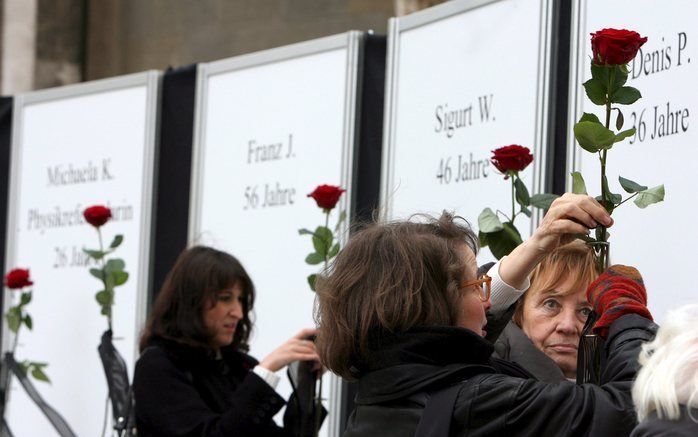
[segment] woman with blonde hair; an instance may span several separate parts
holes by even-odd
[[[576,240],[552,251],[533,271],[530,277],[530,287],[518,301],[512,319],[495,342],[495,356],[519,364],[541,381],[555,382],[566,379],[575,380],[577,371],[578,349],[583,328],[592,310],[586,298],[587,287],[599,276],[596,271],[594,250],[580,240]]]
[[[643,345],[639,358],[642,367],[638,374],[632,393],[640,425],[632,432],[632,437],[671,436],[698,436],[698,305],[693,304],[685,306],[669,312],[655,339],[651,342]]]

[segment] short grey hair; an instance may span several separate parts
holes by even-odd
[[[639,372],[632,391],[632,395],[639,421],[643,422],[654,411],[659,419],[678,420],[680,416],[680,405],[698,408],[698,305],[692,304],[670,311],[653,341],[643,345],[639,358],[642,368]],[[698,422],[698,418],[691,416],[694,421]]]

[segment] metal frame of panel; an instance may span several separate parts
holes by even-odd
[[[249,54],[227,59],[199,65],[197,77],[196,108],[194,132],[194,147],[192,157],[192,177],[190,199],[189,240],[195,237],[200,227],[201,198],[204,155],[207,91],[209,78],[218,74],[228,73],[248,68],[302,57],[343,48],[347,49],[345,100],[342,153],[341,184],[350,191],[353,186],[354,170],[354,157],[357,146],[357,123],[359,107],[358,103],[360,84],[359,68],[362,60],[361,53],[364,32],[350,30],[349,32]],[[335,411],[328,425],[329,436],[340,435],[341,395],[342,380],[334,374],[331,378],[330,401]],[[351,202],[347,202],[347,215],[352,217]],[[354,194],[349,191],[347,198],[351,198]],[[349,232],[342,232],[346,239]]]

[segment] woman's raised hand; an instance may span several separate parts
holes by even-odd
[[[273,372],[278,371],[292,362],[297,361],[315,361],[318,368],[320,360],[316,350],[314,342],[308,338],[316,335],[317,330],[312,328],[302,330],[281,345],[260,361],[259,365]]]
[[[566,193],[554,201],[536,230],[531,237],[513,250],[507,258],[503,260],[499,268],[499,273],[502,280],[513,287],[520,288],[525,283],[526,279],[540,261],[549,253],[558,247],[571,242],[575,239],[575,234],[587,234],[591,228],[595,228],[600,224],[608,227],[613,224],[613,220],[604,207],[593,198],[587,195]]]
[[[545,254],[557,248],[574,240],[576,234],[587,234],[589,230],[595,228],[600,224],[608,227],[613,224],[613,220],[604,207],[595,199],[587,195],[566,193],[554,201],[537,229],[528,241],[538,251]]]

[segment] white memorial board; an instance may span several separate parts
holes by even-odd
[[[343,34],[203,65],[199,69],[195,149],[191,203],[190,240],[191,244],[206,244],[230,252],[242,262],[255,284],[257,292],[250,354],[261,359],[301,329],[315,326],[312,315],[314,295],[305,278],[319,268],[305,264],[305,258],[313,249],[309,236],[297,234],[300,228],[313,228],[324,223],[324,214],[307,195],[319,184],[330,184],[351,187],[355,108],[360,32]],[[329,416],[323,426],[325,434],[338,432],[339,394],[337,377],[331,380],[331,393],[325,385],[325,396],[330,392]],[[278,390],[285,398],[292,392],[285,375]],[[347,210],[351,193],[342,196],[338,209]],[[334,210],[331,221],[338,219]]]
[[[30,268],[34,282],[33,299],[26,309],[33,319],[33,330],[21,329],[16,358],[48,363],[46,370],[52,384],[36,382],[36,387],[47,402],[61,414],[78,435],[100,435],[108,390],[103,368],[96,349],[107,323],[94,296],[102,284],[87,272],[93,265],[82,252],[83,248],[99,248],[97,231],[82,218],[84,208],[96,204],[111,206],[113,219],[101,229],[107,246],[115,234],[123,234],[124,242],[113,255],[124,260],[130,277],[124,285],[117,287],[113,312],[114,343],[126,361],[131,378],[137,353],[137,340],[145,315],[147,294],[152,191],[156,129],[156,112],[159,72],[148,72],[140,74],[19,95],[15,99],[6,269],[18,267]],[[49,423],[17,383],[13,380],[6,415],[9,425],[15,435],[49,436],[55,434]],[[5,323],[3,331],[3,346],[7,351],[13,338]],[[10,304],[5,295],[5,309]]]
[[[420,211],[438,215],[443,209],[452,210],[464,217],[477,229],[477,217],[486,206],[501,211],[508,217],[512,216],[511,185],[489,162],[492,150],[503,145],[518,144],[530,148],[535,157],[532,165],[520,174],[531,194],[544,192],[545,175],[548,72],[551,4],[547,1],[519,0],[481,1],[452,1],[405,17],[391,19],[388,47],[388,64],[381,196],[383,213],[392,218],[405,218]],[[532,220],[522,214],[514,221],[524,238],[529,235]],[[490,256],[488,250],[483,250],[483,259]]]
[[[643,275],[648,289],[649,308],[660,321],[668,309],[697,301],[690,274],[698,257],[698,233],[693,222],[696,198],[691,165],[698,161],[697,136],[693,123],[698,97],[694,84],[698,73],[698,58],[695,51],[695,23],[698,18],[698,3],[690,0],[675,0],[659,3],[651,0],[579,1],[574,12],[572,41],[577,41],[572,50],[568,168],[580,171],[585,178],[589,194],[600,195],[600,167],[598,157],[581,149],[575,142],[571,128],[584,112],[595,113],[604,121],[605,109],[591,103],[585,95],[582,83],[591,78],[590,68],[591,54],[590,33],[604,28],[631,29],[649,38],[629,66],[631,70],[627,84],[640,90],[642,98],[632,105],[619,105],[624,114],[625,128],[636,127],[636,135],[614,145],[608,153],[607,174],[611,191],[628,197],[618,183],[618,175],[650,187],[664,183],[666,194],[665,201],[640,210],[630,201],[618,208],[613,214],[616,223],[610,230],[611,262],[637,266]],[[615,123],[615,110],[611,120]]]

